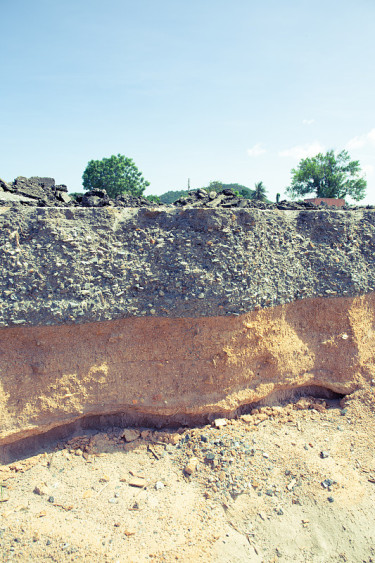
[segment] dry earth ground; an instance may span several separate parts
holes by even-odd
[[[88,432],[49,446],[29,457],[21,456],[11,463],[0,467],[0,540],[2,561],[173,562],[214,562],[223,563],[248,562],[375,562],[375,419],[374,386],[341,401],[310,398],[291,399],[278,406],[261,408],[225,423],[197,428],[182,428],[177,431],[142,429],[124,433],[124,429],[116,428]],[[184,470],[188,464],[189,475]]]

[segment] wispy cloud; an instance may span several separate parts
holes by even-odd
[[[266,149],[263,147],[261,143],[256,143],[252,148],[247,150],[249,156],[253,157],[257,157],[265,153],[266,153]]]
[[[297,159],[301,159],[314,156],[321,152],[325,152],[325,147],[318,142],[315,142],[309,145],[298,145],[288,149],[283,150],[278,153],[280,157],[289,157]]]
[[[375,145],[375,128],[374,128],[367,133],[362,135],[357,136],[348,141],[345,148],[349,150],[358,149],[362,148],[369,145]]]
[[[313,119],[303,119],[302,123],[304,124],[302,125],[307,125],[307,126],[311,125],[316,121]]]

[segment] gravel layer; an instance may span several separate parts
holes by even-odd
[[[373,210],[341,211],[336,210],[290,211],[247,209],[141,208],[137,209],[0,207],[0,326],[75,323],[148,315],[176,317],[191,317],[241,314],[259,308],[269,307],[311,297],[355,296],[375,290],[375,214]]]

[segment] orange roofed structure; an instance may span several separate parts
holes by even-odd
[[[329,206],[343,207],[345,204],[345,200],[343,199],[327,198],[313,198],[309,199],[306,199],[303,201],[312,203],[317,206],[323,203],[324,203]]]

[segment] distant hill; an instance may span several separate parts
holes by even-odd
[[[158,197],[162,203],[168,204],[171,204],[178,200],[181,197],[185,197],[190,193],[186,190],[177,190],[175,191],[168,191]]]

